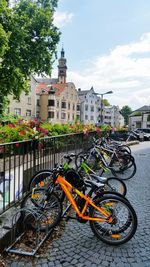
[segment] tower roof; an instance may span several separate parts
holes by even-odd
[[[65,52],[63,47],[62,46],[61,54],[61,58],[64,58],[65,56]]]

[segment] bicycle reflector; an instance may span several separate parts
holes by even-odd
[[[84,184],[82,179],[78,173],[74,170],[70,169],[72,170],[68,170],[65,175],[66,180],[74,187],[77,188],[81,188],[83,185]]]

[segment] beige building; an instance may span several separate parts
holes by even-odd
[[[42,120],[47,120],[52,123],[73,123],[76,119],[80,119],[80,102],[77,91],[74,84],[71,82],[66,82],[67,73],[67,69],[64,49],[62,49],[61,52],[61,56],[59,60],[58,61],[58,78],[56,79],[50,79],[46,78],[40,79],[36,79],[40,82],[36,88],[36,95],[37,99],[36,112],[36,116]]]
[[[80,119],[80,104],[78,96],[77,91],[73,83],[67,82],[69,83],[58,83],[50,86],[43,83],[44,84],[39,84],[36,89],[37,95],[37,117],[38,117],[42,120],[47,120],[52,123],[72,123],[74,122],[76,118]]]
[[[24,118],[28,117],[33,118],[36,116],[36,96],[35,89],[38,83],[37,83],[36,79],[32,76],[31,78],[30,85],[30,90],[28,95],[25,94],[25,92],[22,93],[20,99],[20,101],[14,99],[13,96],[10,95],[9,97],[10,103],[8,109],[8,113],[9,113],[13,114],[18,115]]]

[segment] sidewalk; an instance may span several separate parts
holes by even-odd
[[[56,266],[57,267],[130,267],[150,267],[150,196],[150,178],[149,180],[150,166],[149,162],[150,154],[150,148],[147,154],[139,153],[136,152],[135,156],[137,165],[137,172],[135,177],[126,182],[128,191],[127,196],[136,210],[138,218],[138,227],[135,236],[127,243],[119,247],[115,247],[106,245],[97,239],[92,232],[88,224],[81,224],[73,219],[67,222],[64,230],[61,236],[56,239],[52,243],[48,242],[44,245],[42,254],[37,254],[36,258],[15,256],[14,258],[10,253],[5,259],[8,267],[50,267]]]

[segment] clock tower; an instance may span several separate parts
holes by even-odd
[[[61,56],[59,60],[58,61],[58,83],[66,83],[66,73],[67,69],[66,62],[67,62],[65,56],[65,52],[63,48],[62,48],[61,52]]]

